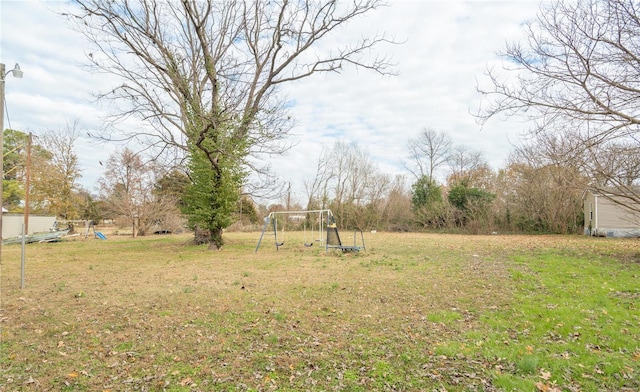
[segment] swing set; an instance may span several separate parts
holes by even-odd
[[[321,210],[283,211],[272,212],[265,218],[262,232],[257,244],[255,251],[257,253],[265,234],[271,226],[274,243],[277,250],[285,245],[286,233],[285,228],[288,222],[295,218],[304,217],[303,228],[303,243],[304,247],[312,247],[316,241],[321,247],[324,246],[327,253],[329,249],[339,249],[345,252],[356,252],[362,249],[365,250],[364,239],[361,229],[354,231],[354,243],[352,246],[343,244],[340,238],[332,211],[327,209]],[[307,235],[307,222],[310,222],[310,236]],[[360,233],[360,245],[357,244],[358,232]],[[313,236],[317,233],[317,239],[313,240]]]

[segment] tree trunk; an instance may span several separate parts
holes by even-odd
[[[224,242],[223,239],[223,230],[222,228],[218,228],[214,230],[211,230],[210,234],[209,245],[209,250],[221,250]]]
[[[202,229],[202,228],[196,226],[194,233],[194,238],[193,243],[196,245],[208,244],[209,250],[220,250],[224,244],[223,237],[223,230],[224,229],[220,228],[213,230]]]
[[[194,245],[199,245],[206,244],[210,243],[210,239],[211,237],[209,231],[205,229],[201,229],[200,227],[196,226],[194,232]]]

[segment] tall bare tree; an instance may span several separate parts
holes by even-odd
[[[573,143],[575,153],[571,155],[586,173],[594,174],[591,186],[598,188],[613,185],[617,190],[613,195],[625,195],[631,202],[626,205],[636,211],[640,211],[640,193],[631,184],[638,184],[640,177],[629,178],[630,171],[620,166],[624,162],[609,159],[612,146],[620,145],[635,148],[640,144],[640,66],[640,40],[640,11],[638,3],[632,0],[589,0],[571,1],[556,0],[542,6],[536,19],[526,25],[526,40],[508,45],[502,54],[505,59],[505,70],[489,69],[489,88],[478,88],[486,99],[478,114],[481,122],[502,114],[509,116],[520,116],[534,121],[535,125],[531,130],[534,137],[543,138],[559,134]]]
[[[229,198],[224,204],[237,203],[237,195],[229,191],[229,178],[241,183],[230,185],[252,189],[246,182],[248,171],[261,172],[265,168],[253,166],[249,157],[265,152],[279,153],[288,147],[283,142],[288,133],[290,125],[282,97],[278,93],[278,86],[319,73],[338,72],[346,66],[362,67],[382,74],[390,72],[391,63],[385,58],[369,57],[370,51],[389,40],[383,35],[362,38],[337,49],[319,46],[335,31],[354,19],[383,5],[381,0],[357,0],[344,4],[337,1],[246,0],[242,1],[186,0],[167,1],[156,0],[75,0],[76,6],[68,13],[97,49],[89,57],[98,70],[119,76],[124,82],[101,96],[123,103],[114,123],[132,116],[143,120],[146,126],[136,131],[126,130],[119,135],[105,133],[99,136],[106,138],[136,139],[146,146],[181,149],[188,156],[196,155],[208,163],[212,179],[206,186],[213,190],[215,200],[200,198],[201,202],[216,204],[202,228],[209,230],[212,248],[222,247],[222,225],[216,220],[220,215],[221,198]]]
[[[430,180],[434,180],[434,174],[437,169],[446,164],[448,158],[450,153],[452,143],[450,138],[445,132],[439,132],[429,128],[424,128],[417,138],[412,138],[407,143],[408,161],[404,166],[418,179],[425,176]]]
[[[323,148],[317,162],[315,175],[312,180],[306,180],[304,184],[307,200],[307,209],[311,210],[316,209],[323,209],[327,208],[328,202],[328,187],[330,179],[333,177],[333,167],[328,157],[328,153],[325,148]]]
[[[322,208],[331,207],[337,218],[341,227],[349,227],[360,228],[375,227],[380,221],[383,204],[392,181],[387,175],[381,174],[367,152],[355,143],[336,142],[331,149],[323,150],[318,162],[316,177],[311,184],[307,184],[308,199],[315,203],[321,204]],[[309,193],[313,191],[317,194]]]
[[[476,185],[471,183],[475,173],[481,170],[490,170],[482,152],[465,146],[460,145],[453,148],[447,157],[447,162],[450,169],[450,173],[447,180],[450,185],[466,181],[468,185]]]

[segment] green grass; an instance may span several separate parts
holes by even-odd
[[[511,274],[515,287],[513,304],[500,311],[484,314],[483,324],[489,329],[481,354],[486,360],[498,363],[501,371],[506,369],[511,373],[507,377],[496,372],[509,385],[529,385],[536,382],[549,386],[557,385],[567,388],[586,390],[608,390],[637,389],[640,385],[638,381],[638,361],[640,357],[640,315],[637,302],[639,268],[637,264],[621,263],[595,254],[579,256],[571,252],[544,251],[514,257],[514,262],[520,270]]]
[[[189,236],[166,236],[131,239],[114,237],[106,241],[75,241],[27,246],[27,289],[20,290],[20,246],[3,246],[0,282],[0,390],[118,390],[214,391],[383,390],[511,391],[530,390],[633,391],[640,389],[640,322],[638,310],[640,263],[637,241],[558,236],[467,236],[424,234],[369,234],[366,251],[359,254],[325,253],[317,247],[307,248],[295,245],[296,232],[288,233],[287,245],[278,251],[266,245],[254,254],[258,233],[229,233],[222,252],[209,252],[205,246],[186,246]]]

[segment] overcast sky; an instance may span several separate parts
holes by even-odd
[[[329,148],[338,140],[348,143],[355,142],[365,149],[383,173],[410,175],[402,168],[401,161],[406,158],[405,144],[425,127],[447,133],[455,144],[481,151],[494,169],[504,167],[505,160],[527,125],[514,120],[491,119],[482,129],[470,113],[477,110],[481,98],[476,91],[477,80],[482,82],[486,67],[501,67],[501,61],[496,54],[509,42],[521,40],[524,34],[523,23],[534,18],[539,8],[539,1],[518,0],[510,1],[439,1],[391,0],[389,6],[348,25],[348,31],[356,37],[369,33],[384,32],[405,44],[378,47],[379,54],[392,56],[399,76],[391,77],[360,70],[349,70],[341,74],[320,75],[287,86],[285,93],[294,104],[291,112],[297,122],[290,141],[297,145],[284,157],[272,157],[270,163],[283,182],[291,182],[294,199],[305,200],[303,182],[313,177],[318,157],[323,147]],[[5,127],[40,134],[45,131],[65,128],[66,124],[78,120],[82,136],[75,147],[82,169],[82,186],[95,192],[98,178],[104,174],[99,162],[106,160],[116,147],[98,144],[87,137],[87,132],[100,128],[104,113],[94,101],[92,94],[110,88],[108,78],[92,75],[83,67],[87,45],[82,36],[70,29],[65,20],[56,14],[69,5],[62,1],[0,0],[0,60],[10,70],[18,62],[25,75],[21,80],[7,75]]]

